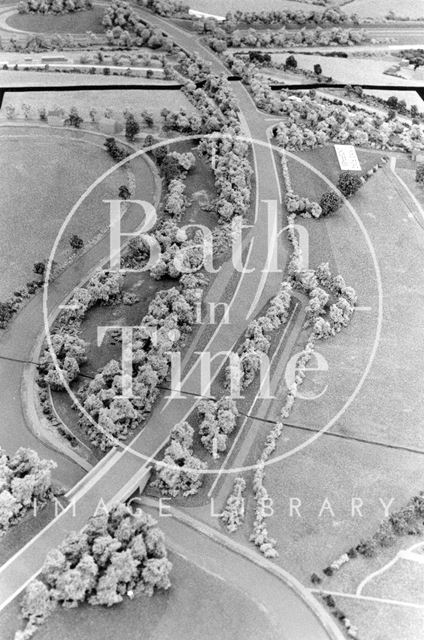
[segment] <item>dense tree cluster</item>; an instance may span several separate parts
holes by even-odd
[[[218,216],[226,223],[236,216],[244,216],[249,206],[251,194],[251,179],[252,169],[248,158],[249,146],[245,141],[233,136],[229,128],[228,135],[214,139],[203,139],[199,144],[199,151],[208,157],[213,169],[216,189],[218,194],[214,205]]]
[[[59,547],[49,552],[46,558],[39,578],[32,581],[27,588],[21,604],[22,617],[27,621],[26,629],[15,634],[16,640],[26,640],[58,605],[68,608],[74,608],[85,602],[93,605],[112,606],[123,601],[125,596],[133,597],[137,594],[152,596],[156,590],[170,588],[169,574],[173,566],[168,558],[163,534],[152,517],[138,508],[135,512],[123,503],[114,506],[108,511],[104,508],[89,519],[88,523],[80,533],[70,533]]]
[[[420,184],[424,184],[424,165],[423,163],[419,163],[416,169],[416,173],[415,178],[417,183],[418,182]]]
[[[299,195],[289,191],[286,195],[285,202],[287,210],[291,213],[295,213],[303,217],[308,217],[319,218],[322,214],[322,209],[321,205],[316,202],[310,200],[306,197],[299,196]]]
[[[181,217],[185,209],[187,200],[184,194],[186,187],[184,181],[179,178],[173,178],[168,185],[168,190],[164,200],[164,210],[166,214],[177,220],[181,219]]]
[[[227,530],[231,533],[235,532],[237,530],[244,520],[245,514],[245,500],[243,494],[246,487],[246,482],[241,476],[237,476],[234,482],[232,492],[228,498],[223,511],[220,516],[221,521],[226,525]]]
[[[311,149],[331,143],[337,143],[391,150],[400,150],[410,152],[415,148],[419,149],[424,148],[424,130],[422,125],[400,121],[396,118],[389,120],[378,114],[372,114],[358,107],[318,96],[312,96],[304,92],[283,90],[279,92],[273,92],[268,82],[256,76],[250,79],[250,87],[257,106],[270,113],[281,115],[284,119],[274,128],[276,144],[290,150],[298,150]]]
[[[138,4],[163,17],[188,17],[190,6],[177,0],[137,0]]]
[[[292,296],[292,284],[285,280],[280,286],[278,294],[270,301],[265,314],[252,321],[248,326],[245,333],[245,339],[238,351],[239,363],[236,361],[228,366],[226,370],[226,385],[236,384],[242,388],[247,388],[254,380],[261,363],[261,354],[267,354],[271,345],[269,334],[278,329],[287,322]]]
[[[297,10],[292,10],[288,9],[268,11],[252,12],[235,11],[234,13],[228,12],[226,16],[225,28],[229,24],[239,23],[268,25],[275,24],[288,25],[290,24],[302,26],[308,24],[312,24],[321,25],[326,23],[335,24],[342,24],[350,21],[355,23],[359,22],[356,14],[348,15],[339,7],[333,6],[322,10],[315,10],[305,11],[301,9]]]
[[[186,108],[181,107],[176,111],[172,111],[167,108],[162,109],[161,114],[163,126],[164,131],[171,130],[189,134],[196,134],[202,132],[202,117],[197,113],[189,113]]]
[[[206,464],[193,455],[193,439],[194,431],[188,422],[180,422],[172,428],[170,436],[170,442],[165,451],[164,457],[162,461],[156,465],[156,478],[151,485],[158,488],[163,495],[175,497],[181,494],[185,497],[196,494],[202,483],[203,477],[202,470],[206,469]]]
[[[58,322],[52,333],[51,338],[52,347],[58,361],[59,368],[65,380],[68,384],[78,377],[81,364],[87,361],[86,350],[87,345],[79,336],[80,324],[88,310],[97,303],[109,304],[117,301],[121,295],[122,277],[118,272],[105,271],[100,269],[90,278],[86,286],[77,288],[67,306],[62,312]],[[53,361],[49,348],[46,346],[41,356],[38,368],[39,374],[39,382],[41,386],[49,385],[54,389],[63,389],[63,379]]]
[[[80,389],[79,394],[87,415],[83,415],[80,420],[81,425],[85,428],[93,445],[104,451],[111,446],[113,437],[124,440],[132,429],[136,428],[146,417],[159,393],[159,385],[168,375],[172,353],[177,350],[185,336],[190,332],[195,321],[196,304],[202,301],[204,279],[201,275],[188,274],[181,277],[179,289],[175,287],[165,290],[159,291],[149,305],[147,314],[142,318],[139,329],[133,332],[131,357],[133,370],[131,398],[122,396],[122,375],[121,365],[113,359],[96,375],[94,379]]]
[[[270,47],[277,48],[315,45],[320,46],[328,46],[337,45],[341,46],[356,45],[367,41],[366,31],[355,29],[344,29],[337,27],[325,30],[319,27],[315,29],[305,28],[298,30],[283,29],[279,30],[267,30],[259,29],[237,30],[227,34],[223,32],[208,38],[208,44],[215,51],[222,54],[228,47],[237,48],[243,47],[256,48],[265,48]]]
[[[129,3],[121,0],[116,0],[109,5],[105,10],[103,20],[103,24],[106,30],[106,35],[109,41],[123,47],[142,46],[157,49],[161,48],[166,51],[171,51],[174,45],[171,39],[163,35],[159,29],[153,28],[145,23]]]
[[[173,219],[165,218],[159,222],[157,227],[151,234],[157,241],[161,250],[160,257],[150,269],[150,275],[157,280],[167,277],[178,279],[184,274],[196,273],[206,264],[207,256],[204,251],[208,244],[202,229],[180,229]],[[127,254],[123,260],[123,266],[131,268],[139,268],[146,265],[150,254],[149,247],[143,238],[136,237],[130,241]],[[165,204],[168,198],[165,197]]]
[[[30,13],[53,14],[62,14],[91,9],[93,6],[92,0],[21,0],[18,4],[18,12],[24,14]]]
[[[60,390],[64,388],[64,380],[68,385],[77,378],[80,372],[80,365],[87,361],[86,349],[88,345],[77,334],[77,329],[73,328],[59,330],[51,336],[51,344],[53,351],[57,358],[58,368],[54,362],[50,350],[46,347],[42,355],[38,366],[40,386],[48,385],[55,390]]]
[[[11,458],[0,448],[0,532],[4,532],[30,509],[33,507],[34,501],[41,504],[53,498],[51,472],[57,465],[52,461],[42,460],[35,451],[25,448],[20,448]]]
[[[214,459],[219,458],[219,453],[226,451],[227,447],[228,436],[232,433],[236,425],[238,414],[237,406],[230,396],[223,396],[218,401],[212,400],[207,401],[203,399],[197,406],[198,413],[201,418],[199,429],[202,445],[213,455]]]

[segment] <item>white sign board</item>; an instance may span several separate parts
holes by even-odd
[[[340,167],[341,170],[361,171],[361,167],[355,148],[351,145],[340,145],[336,144],[334,145]]]

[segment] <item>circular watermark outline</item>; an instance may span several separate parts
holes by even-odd
[[[120,456],[128,452],[144,461],[143,467],[153,463],[158,466],[174,469],[173,465],[156,460],[155,456],[165,447],[169,440],[169,434],[152,455],[148,456],[132,448],[149,424],[147,420],[143,430],[134,437],[127,445],[110,434],[93,419],[84,408],[64,376],[53,348],[50,330],[48,304],[48,290],[54,257],[61,239],[70,221],[86,198],[91,194],[93,190],[114,172],[129,162],[141,156],[164,146],[184,141],[206,139],[218,140],[235,139],[247,143],[251,148],[255,157],[254,146],[255,144],[268,149],[273,160],[277,183],[279,188],[279,178],[276,166],[274,153],[287,156],[310,170],[339,195],[358,225],[370,252],[376,277],[378,305],[376,332],[370,354],[363,373],[353,392],[335,416],[325,425],[305,441],[289,450],[266,461],[263,466],[274,464],[295,454],[309,446],[330,429],[351,405],[359,393],[368,375],[374,361],[381,335],[383,311],[383,295],[381,274],[375,250],[365,226],[355,209],[334,184],[321,172],[305,160],[291,152],[280,148],[268,141],[258,140],[245,135],[214,132],[210,134],[200,134],[185,136],[180,136],[157,143],[136,151],[109,169],[90,185],[73,206],[62,224],[52,248],[46,266],[42,305],[45,335],[50,355],[64,387],[76,407],[89,421],[93,426],[107,436],[114,447],[121,449]],[[217,475],[238,474],[258,469],[259,464],[255,464],[236,467],[220,467],[216,469],[194,469],[200,475]],[[198,397],[181,420],[186,420],[202,398]],[[256,176],[256,191],[258,204],[258,172],[255,158],[254,169]],[[255,215],[255,225],[260,222]],[[241,273],[240,280],[248,274]],[[230,302],[230,308],[236,294],[236,292]],[[219,323],[215,331],[219,330],[221,323]],[[263,287],[266,281],[262,281]],[[104,262],[108,261],[106,256]]]

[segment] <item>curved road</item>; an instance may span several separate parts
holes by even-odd
[[[107,460],[97,468],[87,481],[81,482],[73,498],[74,502],[14,556],[0,568],[0,611],[12,600],[39,571],[46,553],[61,542],[68,531],[81,529],[102,499],[106,504],[123,497],[128,497],[135,488],[134,478],[142,482],[142,474],[147,472],[149,464],[140,456],[155,457],[166,443],[171,427],[190,413],[197,402],[193,397],[188,396],[167,404],[166,398],[157,403],[145,428],[131,443],[134,454],[127,449],[111,453]],[[281,280],[281,273],[266,270],[270,257],[269,253],[266,221],[269,206],[277,208],[280,214],[279,226],[283,226],[281,216],[281,194],[273,156],[270,147],[254,145],[254,163],[256,175],[256,197],[255,228],[252,234],[247,266],[254,270],[240,275],[230,306],[230,323],[217,325],[206,348],[212,355],[230,351],[248,324],[248,318],[256,313],[276,290]],[[330,616],[314,601],[315,614],[304,603],[308,591],[302,587],[295,595],[291,588],[281,583],[278,595],[286,608],[286,616],[294,621],[289,636],[291,640],[321,639],[330,637],[324,629],[323,620],[329,622]],[[243,109],[241,120],[245,134],[254,139],[267,143],[266,126],[263,115],[256,108],[242,84],[235,84],[232,88]],[[215,74],[226,72],[221,62],[192,36],[157,17],[140,10],[144,18],[169,33],[182,47],[210,61]],[[10,329],[11,344],[16,344],[29,328],[29,340],[35,340],[40,330],[40,322],[30,322],[31,310],[26,308],[17,318]],[[59,286],[57,281],[50,294],[57,305],[61,302],[65,285],[71,291],[77,277],[82,278],[89,266],[82,260],[69,273],[65,272]],[[199,390],[199,366],[185,371],[184,390]],[[198,533],[188,545],[190,537],[187,533],[177,536],[187,553],[205,543]],[[234,572],[241,571],[241,559],[232,554],[219,570],[226,571],[227,566]],[[216,276],[214,285],[225,287],[231,275],[223,268]],[[278,242],[279,266],[287,259],[287,250]],[[222,361],[212,363],[212,378],[218,375]],[[271,579],[263,569],[256,581],[267,583]],[[98,258],[107,254],[106,246],[98,243]],[[331,635],[334,639],[342,637],[333,623]],[[38,296],[28,306],[40,310]],[[178,535],[175,530],[169,536]],[[290,619],[285,626],[290,628]],[[315,615],[319,612],[320,620]]]
[[[70,488],[84,476],[85,472],[79,465],[60,453],[47,441],[41,442],[27,426],[21,400],[21,384],[26,366],[25,362],[30,359],[33,348],[44,327],[42,308],[42,289],[30,299],[13,319],[8,328],[0,333],[0,377],[2,393],[0,400],[0,408],[4,427],[2,431],[0,446],[12,455],[18,447],[29,447],[35,449],[41,457],[54,460],[58,465],[58,469],[53,473],[65,488]],[[49,307],[53,309],[63,302],[64,298],[96,267],[102,263],[108,254],[110,241],[108,232],[101,239],[67,267],[49,286]],[[154,181],[150,168],[143,177],[142,185],[137,186],[143,190],[143,198],[147,199],[150,194],[153,202]],[[22,130],[24,125],[18,127],[6,125],[7,133]],[[96,142],[103,136],[95,135]],[[139,225],[139,220],[134,225],[135,230]],[[33,376],[37,369],[33,366]]]

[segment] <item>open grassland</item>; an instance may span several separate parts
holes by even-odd
[[[64,109],[67,114],[72,106],[76,107],[81,117],[85,120],[90,120],[89,111],[94,108],[101,117],[106,109],[111,109],[114,115],[122,117],[123,110],[130,110],[138,119],[142,110],[147,110],[153,113],[155,120],[159,118],[161,110],[167,106],[175,110],[182,106],[189,113],[195,113],[195,109],[180,91],[129,90],[124,92],[120,90],[90,90],[84,91],[73,90],[64,92],[59,91],[37,92],[19,92],[7,94],[4,99],[3,107],[9,104],[17,107],[19,111],[23,103],[30,104],[35,114],[39,108],[44,107],[48,110],[58,107]],[[49,77],[49,74],[39,74],[40,78]],[[22,77],[26,77],[26,72],[22,72]],[[4,107],[2,113],[5,118]],[[81,77],[93,77],[91,76],[77,76]]]
[[[336,430],[351,435],[375,438],[390,444],[424,448],[424,436],[419,426],[423,416],[424,406],[417,381],[421,377],[422,321],[424,290],[422,279],[423,238],[421,230],[411,211],[411,202],[408,195],[387,167],[373,176],[351,201],[353,206],[367,230],[381,273],[381,283],[383,294],[383,309],[381,334],[375,359],[367,379],[355,403],[337,422]],[[291,418],[295,424],[322,425],[350,395],[353,381],[362,375],[376,334],[377,307],[377,284],[369,249],[354,231],[347,209],[343,209],[326,223],[331,249],[337,269],[356,290],[359,297],[359,305],[367,308],[356,312],[351,325],[334,339],[320,344],[319,350],[333,365],[329,367],[329,390],[314,402],[296,402]]]
[[[80,34],[89,31],[96,33],[104,33],[104,27],[101,22],[105,10],[101,7],[95,7],[91,10],[83,11],[61,15],[23,14],[16,13],[5,19],[7,26],[17,30],[38,33]]]
[[[166,592],[158,592],[151,598],[141,595],[131,601],[127,599],[122,603],[109,608],[84,606],[72,610],[58,609],[37,632],[36,637],[40,640],[55,640],[59,637],[64,640],[114,640],[118,637],[122,640],[131,640],[142,637],[146,640],[216,640],[254,640],[259,637],[265,640],[273,640],[276,636],[266,614],[242,592],[211,574],[202,571],[188,561],[173,554],[169,554],[174,567],[171,574],[172,588]],[[3,638],[12,638],[18,624],[18,604],[16,600],[1,614],[0,623]]]
[[[384,74],[385,71],[395,63],[399,62],[399,58],[382,54],[381,57],[365,58],[352,57],[346,58],[341,58],[325,56],[301,54],[295,53],[295,57],[298,63],[298,67],[306,70],[313,71],[316,64],[320,64],[324,76],[330,77],[336,82],[342,82],[354,85],[364,83],[385,85],[411,84],[411,79],[407,78],[400,78]],[[272,54],[272,61],[278,63],[284,63],[288,56],[288,53]],[[288,75],[281,71],[269,69],[269,73],[273,75],[280,74],[284,77]],[[297,82],[297,77],[291,75],[292,82]],[[313,82],[314,78],[310,78],[308,82]],[[405,75],[403,69],[401,75]]]
[[[310,398],[298,398],[285,430],[276,452],[276,458],[300,447],[294,454],[268,467],[265,483],[273,500],[275,513],[268,523],[270,534],[278,540],[280,557],[276,560],[307,584],[312,572],[321,570],[362,539],[371,536],[385,515],[384,504],[395,510],[406,504],[409,498],[423,489],[421,472],[424,449],[424,437],[421,429],[424,407],[418,381],[422,379],[422,324],[424,297],[422,278],[423,237],[413,213],[413,203],[388,166],[369,180],[351,202],[367,230],[380,268],[383,294],[382,330],[373,364],[359,394],[326,434],[305,446],[307,441],[334,418],[351,396],[365,369],[376,333],[377,313],[377,284],[368,249],[345,207],[327,221],[310,221],[311,254],[315,259],[331,256],[329,264],[357,289],[360,306],[371,307],[356,312],[350,326],[335,337],[318,345],[318,350],[328,364],[328,371],[309,371],[300,392]],[[348,599],[339,604],[359,626],[360,634],[375,640],[385,637],[382,629],[395,638],[417,639],[417,620],[409,621],[409,609],[399,610],[394,633],[389,620],[380,626],[368,614],[368,604],[354,604]],[[391,548],[372,560],[360,558],[351,562],[325,584],[324,589],[352,592],[364,577],[391,559],[398,549]],[[408,578],[409,564],[402,563],[390,585],[382,582],[375,595],[370,585],[366,594],[395,598],[396,585],[401,585],[399,599],[416,598]],[[335,179],[322,156],[318,166],[329,178]],[[406,536],[398,545],[405,549],[420,538]],[[314,177],[300,193],[313,197]],[[303,172],[295,173],[291,167],[295,192]],[[246,533],[251,526],[253,515],[249,504]],[[306,335],[300,337],[293,353],[300,351]],[[360,514],[352,510],[352,500],[361,505]],[[290,499],[299,506],[299,512],[290,509]],[[277,401],[271,417],[277,418]],[[402,155],[402,167],[409,161]]]
[[[78,199],[93,182],[112,166],[110,159],[103,148],[103,136],[96,136],[76,131],[72,132],[32,127],[4,127],[0,130],[1,140],[0,171],[4,185],[1,197],[2,225],[0,261],[3,276],[0,289],[0,296],[4,298],[33,277],[32,269],[34,262],[47,258],[64,219]],[[80,235],[86,244],[107,227],[107,210],[102,203],[103,199],[116,198],[120,185],[127,182],[127,172],[121,167],[94,190],[79,209],[67,228],[59,245],[55,260],[60,266],[71,254],[68,239],[74,233]],[[153,178],[143,161],[139,166],[137,178],[147,187]]]
[[[424,564],[408,559],[400,559],[386,571],[372,579],[362,590],[362,594],[371,596],[408,602],[419,604],[424,607]],[[411,537],[408,542],[413,542]]]
[[[422,277],[423,237],[413,214],[411,199],[387,166],[373,176],[350,201],[371,238],[372,251],[367,244],[358,223],[345,207],[332,217],[321,220],[297,220],[309,230],[310,243],[309,264],[315,266],[322,261],[328,261],[333,272],[342,274],[358,292],[360,310],[356,311],[349,327],[333,338],[317,344],[317,350],[329,367],[327,371],[309,370],[300,391],[306,397],[297,399],[275,454],[284,458],[267,467],[265,484],[273,501],[274,516],[266,521],[270,535],[278,540],[279,559],[275,560],[308,586],[312,572],[318,573],[359,541],[372,535],[385,515],[385,504],[393,511],[405,505],[411,496],[423,489],[421,471],[424,452],[424,438],[421,427],[424,409],[418,381],[422,379],[422,323],[424,296]],[[396,633],[393,637],[391,612],[379,626],[369,614],[368,604],[336,598],[337,603],[360,628],[360,636],[378,640],[387,637],[417,640],[423,613],[397,608]],[[352,593],[363,578],[389,561],[399,549],[408,547],[421,538],[406,536],[389,549],[379,551],[374,559],[358,558],[351,562],[332,578],[324,581],[322,588]],[[372,259],[373,250],[380,268],[383,296],[382,330],[374,361],[360,392],[329,430],[312,442],[306,443],[332,420],[352,395],[365,370],[374,342],[378,319],[378,287]],[[316,200],[328,188],[319,178],[290,158],[289,165],[294,191]],[[412,588],[407,564],[403,562],[389,586],[382,580],[375,594],[369,585],[365,594],[394,598],[397,586],[400,600],[416,599],[417,587]],[[339,171],[333,146],[299,155],[336,183]],[[244,461],[245,465],[254,464],[260,454],[270,425],[255,421],[248,425],[256,439]],[[253,521],[252,473],[246,473],[247,521],[234,537],[247,545]],[[282,372],[279,396],[264,416],[275,421],[284,398],[285,380]],[[378,161],[379,153],[357,150],[363,172]],[[288,347],[292,356],[303,348],[309,331],[305,330],[294,335],[295,344]],[[195,514],[218,527],[218,521],[210,516],[210,505],[205,503]],[[412,171],[407,156],[397,156],[401,172]],[[214,510],[222,508],[221,493]]]
[[[421,640],[424,624],[424,618],[423,609],[417,609],[410,607],[393,604],[351,599],[352,598],[335,597],[336,605],[341,608],[354,625],[359,619],[359,637],[364,637],[368,640],[383,640],[391,638],[398,640]]]

